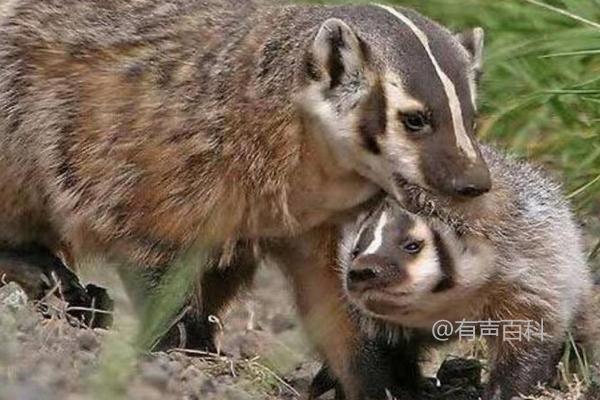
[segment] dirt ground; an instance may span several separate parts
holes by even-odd
[[[116,301],[115,330],[87,329],[72,326],[65,318],[64,304],[52,298],[49,318],[44,318],[16,285],[12,284],[0,288],[0,400],[32,400],[116,398],[169,400],[174,399],[287,399],[298,398],[300,393],[306,390],[310,378],[319,367],[310,355],[310,348],[303,340],[283,279],[270,273],[263,273],[257,278],[256,291],[239,301],[223,321],[218,322],[223,328],[219,343],[228,357],[206,356],[175,351],[141,356],[137,361],[130,342],[137,327],[124,294],[118,287],[110,292]]]
[[[275,270],[263,268],[257,279],[253,292],[241,298],[222,321],[216,321],[222,328],[219,344],[227,356],[206,356],[180,351],[139,355],[134,352],[132,344],[137,327],[129,302],[118,282],[109,268],[92,267],[84,271],[88,279],[111,288],[109,293],[115,300],[115,328],[109,331],[72,326],[65,317],[65,304],[51,298],[46,301],[47,316],[43,317],[15,283],[0,287],[0,400],[82,400],[93,399],[194,400],[305,399],[310,379],[319,370],[319,364],[304,337],[293,307],[286,282]],[[478,383],[459,376],[437,388],[432,378],[431,391],[423,394],[423,399],[474,400],[478,398]],[[583,383],[569,377],[563,383],[564,391],[548,391],[538,400],[599,400],[600,392],[591,390],[586,396]],[[430,354],[425,366],[428,375],[433,376],[440,362],[455,356],[479,355],[478,346],[463,346],[440,349]],[[324,399],[332,399],[334,395],[328,394]]]

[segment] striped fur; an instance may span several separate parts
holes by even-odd
[[[464,123],[462,112],[463,109],[454,84],[447,74],[443,71],[438,62],[431,49],[427,35],[412,22],[412,21],[399,11],[389,6],[380,5],[380,7],[386,10],[399,19],[402,23],[406,24],[419,40],[426,52],[430,60],[441,83],[442,83],[452,118],[453,131],[456,138],[456,144],[467,156],[470,160],[474,161],[478,158],[473,144],[467,133]],[[474,96],[471,92],[471,100],[474,104]]]

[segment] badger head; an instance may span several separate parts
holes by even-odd
[[[359,217],[355,223],[348,224],[344,229],[339,246],[339,262],[345,293],[349,301],[366,314],[376,318],[410,327],[429,327],[438,320],[458,320],[469,316],[469,310],[479,306],[487,283],[495,273],[493,244],[482,238],[458,235],[452,229],[436,219],[426,218],[408,212],[393,200],[387,197],[379,206]]]
[[[339,162],[379,185],[401,201],[403,184],[417,185],[428,190],[453,196],[475,197],[491,190],[490,172],[481,156],[476,138],[476,83],[482,65],[483,32],[480,28],[456,35],[413,11],[382,6],[334,7],[330,9],[330,18],[324,21],[311,40],[304,67],[307,84],[300,101],[307,116]]]

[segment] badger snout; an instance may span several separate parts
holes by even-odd
[[[453,190],[455,194],[464,197],[477,197],[491,191],[492,183],[488,167],[483,163],[478,163],[464,171],[462,174],[453,180]]]
[[[368,254],[359,256],[353,260],[350,267],[347,272],[346,278],[348,290],[353,293],[359,294],[369,290],[384,288],[393,284],[397,284],[407,279],[406,271],[390,258],[374,254]]]

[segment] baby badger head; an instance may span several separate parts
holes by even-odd
[[[367,314],[407,326],[428,327],[439,319],[461,318],[456,312],[464,312],[473,296],[484,284],[492,272],[491,251],[481,239],[459,237],[448,227],[435,220],[431,220],[409,213],[389,198],[349,232],[345,232],[340,249],[340,259],[346,293],[352,303]]]
[[[478,28],[463,34],[454,35],[441,26],[410,10],[372,5],[331,8],[333,17],[325,21],[316,32],[306,56],[304,79],[307,86],[299,100],[311,129],[319,131],[336,158],[400,199],[399,186],[406,182],[453,196],[477,196],[488,191],[491,186],[489,173],[474,137],[476,116],[475,99],[477,77],[481,71],[484,32]]]

